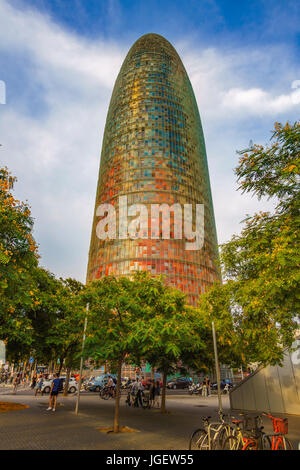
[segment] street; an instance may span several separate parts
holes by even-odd
[[[216,416],[217,404],[216,396],[205,398],[189,395],[184,391],[168,391],[167,398],[167,414],[161,414],[159,409],[151,409],[129,408],[125,403],[126,393],[122,395],[120,410],[120,426],[127,426],[136,432],[113,434],[99,431],[99,428],[106,428],[112,426],[114,407],[114,400],[107,401],[100,399],[99,394],[83,392],[80,401],[80,412],[77,417],[74,412],[76,396],[63,397],[59,394],[57,412],[46,411],[48,404],[48,395],[33,397],[33,390],[24,390],[20,388],[16,395],[12,395],[11,389],[0,388],[1,401],[23,403],[30,408],[0,414],[0,449],[7,449],[102,449],[127,450],[150,449],[173,450],[178,449],[187,450],[190,434],[197,428],[202,426],[201,415],[207,415]],[[296,450],[300,439],[300,417],[289,417],[289,436]],[[225,413],[229,411],[229,404],[228,397],[223,397],[223,405]],[[270,423],[266,423],[265,430],[271,431]]]

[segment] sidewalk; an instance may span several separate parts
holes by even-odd
[[[0,389],[0,395],[7,395],[7,394],[10,389],[12,393],[13,389],[13,385],[9,384],[1,384]],[[26,384],[25,386],[21,385],[19,385],[17,389],[17,393],[22,394],[23,391],[27,391],[31,389],[30,384]]]
[[[179,395],[169,396],[167,400],[167,408],[170,413],[163,415],[157,410],[129,409],[125,404],[125,397],[122,397],[120,412],[120,424],[128,426],[138,431],[133,433],[109,434],[97,431],[98,427],[111,427],[113,419],[113,400],[105,401],[100,399],[98,395],[81,395],[80,406],[80,413],[77,417],[74,412],[76,396],[65,397],[59,396],[59,405],[56,412],[46,411],[49,402],[47,397],[23,395],[9,395],[5,397],[5,401],[13,401],[30,405],[28,409],[0,414],[0,449],[95,449],[130,450],[147,449],[151,450],[188,449],[189,438],[193,430],[202,426],[201,414],[215,416],[217,401],[216,397],[200,398],[195,396]],[[300,418],[293,418],[290,422],[290,432],[289,437],[293,440],[294,448],[297,448],[300,432]],[[224,411],[228,410],[228,399],[224,398]]]

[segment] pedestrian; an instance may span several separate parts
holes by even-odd
[[[207,391],[207,396],[210,395],[210,379],[207,377],[206,376],[205,383]]]
[[[47,410],[48,411],[53,410],[51,411],[56,411],[57,397],[59,390],[60,386],[60,382],[59,375],[56,373],[52,382],[49,399],[49,406]]]
[[[207,397],[207,386],[205,382],[205,380],[202,385],[202,395],[203,397]]]
[[[31,389],[34,389],[36,385],[37,379],[36,375],[35,374],[32,378],[31,387],[30,385]]]
[[[142,398],[144,387],[141,381],[138,378],[137,383],[137,397],[136,402],[137,400],[137,405],[138,407],[140,403],[141,408],[142,406],[143,408],[143,403]]]
[[[114,379],[113,381],[113,377],[109,377],[109,379],[106,386],[113,397],[115,397],[116,393],[116,385]]]
[[[139,379],[140,378],[137,378],[131,387],[131,394],[134,398],[135,396],[134,404],[133,402],[134,407],[139,407],[139,403],[141,407],[143,407],[142,398],[142,392],[144,387],[143,386]]]
[[[40,392],[43,397],[43,391],[42,391],[44,380],[44,378],[43,373],[39,378],[35,388],[35,396],[37,396],[37,393]]]
[[[137,388],[137,380],[133,381],[132,382],[129,386],[130,390],[128,393],[128,397],[130,405],[135,406],[136,406],[136,402]]]
[[[13,394],[16,394],[17,388],[21,381],[20,374],[16,374],[18,375],[14,378],[13,383]]]
[[[159,401],[161,385],[159,380],[157,380],[155,384],[154,401],[154,406],[156,405],[159,409],[160,404]]]
[[[150,381],[150,386],[149,390],[150,394],[150,406],[153,406],[154,408],[155,398],[155,381],[153,380]]]

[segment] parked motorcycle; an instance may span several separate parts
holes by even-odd
[[[201,394],[202,390],[202,385],[198,383],[197,384],[193,384],[189,386],[188,392],[190,395],[197,394]]]

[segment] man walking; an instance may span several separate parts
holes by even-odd
[[[16,394],[17,388],[21,381],[20,375],[19,372],[15,378],[14,377],[13,384],[13,394]]]
[[[42,374],[38,380],[37,384],[35,388],[35,396],[37,396],[37,393],[40,392],[43,397],[43,391],[42,391],[44,379],[44,375]]]
[[[55,374],[52,382],[49,399],[49,406],[47,410],[48,411],[53,410],[51,411],[56,411],[57,397],[59,390],[60,386],[60,382],[59,375],[57,374]]]
[[[210,380],[207,376],[205,380],[207,391],[207,396],[210,395]]]
[[[136,400],[137,408],[140,404],[141,407],[143,407],[142,396],[144,388],[141,381],[138,378],[137,383],[137,395]]]

